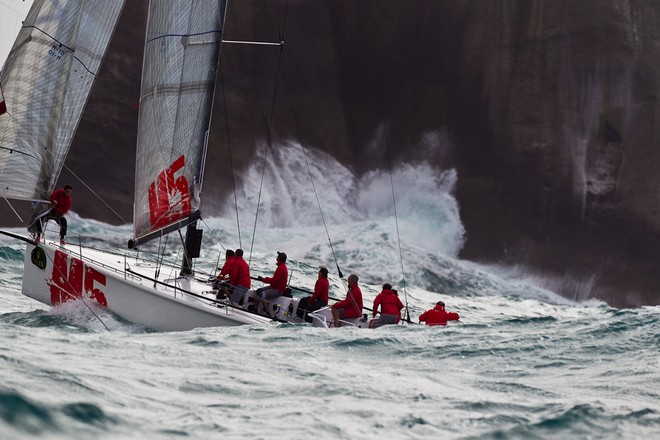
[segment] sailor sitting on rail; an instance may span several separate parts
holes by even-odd
[[[277,257],[276,259],[277,267],[272,277],[268,277],[264,278],[259,275],[258,280],[270,284],[268,286],[257,289],[256,293],[256,297],[261,300],[260,303],[263,308],[263,313],[268,316],[272,316],[269,309],[269,300],[285,295],[288,277],[288,270],[286,264],[287,255],[283,252],[277,252]],[[257,312],[259,306],[257,303]]]

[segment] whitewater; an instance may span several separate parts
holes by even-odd
[[[520,267],[486,266],[457,258],[467,235],[460,221],[460,208],[452,194],[458,177],[454,170],[438,170],[425,163],[403,164],[391,171],[375,171],[360,178],[322,152],[309,151],[307,159],[298,145],[289,144],[271,151],[265,170],[256,229],[254,223],[262,173],[260,164],[250,169],[236,195],[241,215],[237,223],[233,196],[219,202],[225,209],[221,216],[204,219],[204,243],[196,271],[211,274],[225,248],[243,247],[250,259],[252,276],[273,274],[276,251],[287,252],[292,286],[312,288],[320,264],[330,268],[331,296],[344,298],[347,274],[357,273],[368,308],[384,282],[393,283],[408,306],[412,323],[370,330],[321,328],[272,322],[266,325],[198,329],[186,332],[160,333],[127,322],[105,310],[78,302],[50,308],[21,294],[24,245],[0,236],[0,372],[0,439],[169,439],[250,438],[254,439],[547,438],[635,439],[660,437],[660,307],[616,309],[589,297],[593,288],[588,281],[575,286],[574,298],[559,297],[552,289],[568,281],[547,278]],[[69,242],[121,250],[132,233],[130,224],[118,227],[69,214]],[[462,317],[443,329],[417,325],[417,317],[440,299]],[[180,258],[174,246],[167,257]],[[394,216],[392,190],[398,212]],[[337,276],[337,263],[345,276]],[[50,224],[51,239],[57,233]]]

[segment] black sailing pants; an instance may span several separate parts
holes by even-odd
[[[60,237],[62,240],[66,236],[67,230],[67,221],[65,217],[61,216],[51,213],[50,213],[36,220],[36,229],[38,234],[41,235],[42,233],[42,225],[46,224],[48,220],[54,220],[60,227]]]

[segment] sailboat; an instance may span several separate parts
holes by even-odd
[[[198,327],[261,324],[272,320],[240,307],[218,302],[214,291],[207,281],[196,278],[191,262],[199,253],[202,232],[196,228],[195,221],[200,218],[200,198],[213,99],[226,11],[226,1],[151,0],[145,42],[136,161],[134,213],[134,235],[129,241],[129,248],[138,250],[142,244],[185,227],[187,231],[182,270],[161,270],[161,262],[138,257],[139,253],[113,252],[43,240],[37,244],[32,237],[5,231],[0,232],[26,243],[22,293],[45,304],[54,306],[66,301],[81,300],[91,305],[104,307],[127,320],[160,331],[187,330]],[[35,0],[0,75],[6,110],[0,117],[0,191],[4,199],[47,202],[56,184],[93,83],[124,4],[124,0]]]
[[[125,250],[109,251],[51,241],[0,230],[1,234],[26,242],[22,294],[51,306],[78,299],[91,307],[103,307],[129,321],[159,331],[182,331],[199,327],[262,324],[272,321],[305,322],[297,314],[298,298],[283,296],[271,301],[268,310],[250,307],[255,304],[254,291],[248,290],[239,301],[218,298],[218,292],[206,278],[200,280],[193,267],[193,259],[199,257],[202,237],[196,223],[201,217],[201,193],[214,95],[222,42],[227,1],[151,0],[148,13],[140,100],[135,175],[133,236],[128,242],[129,253]],[[36,202],[48,205],[98,70],[126,0],[35,0],[0,76],[7,111],[0,115],[0,190],[3,198]],[[141,245],[175,232],[181,237],[183,252],[181,267],[164,264],[161,259],[140,257]],[[308,315],[313,325],[326,328],[333,325],[330,309],[326,307]],[[342,321],[341,325],[368,328],[368,321],[365,316]],[[179,232],[186,228],[185,240]]]

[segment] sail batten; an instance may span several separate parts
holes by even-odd
[[[226,1],[191,0],[151,0],[146,33],[138,131],[134,210],[134,242],[144,242],[140,237],[152,236],[151,232],[165,229],[172,224],[178,224],[200,210],[199,193],[202,185],[207,134],[209,127],[224,25]]]
[[[115,28],[125,0],[35,0],[26,18],[0,75],[7,112],[0,115],[0,195],[9,199],[28,200],[47,200],[56,183],[72,141],[95,78]]]

